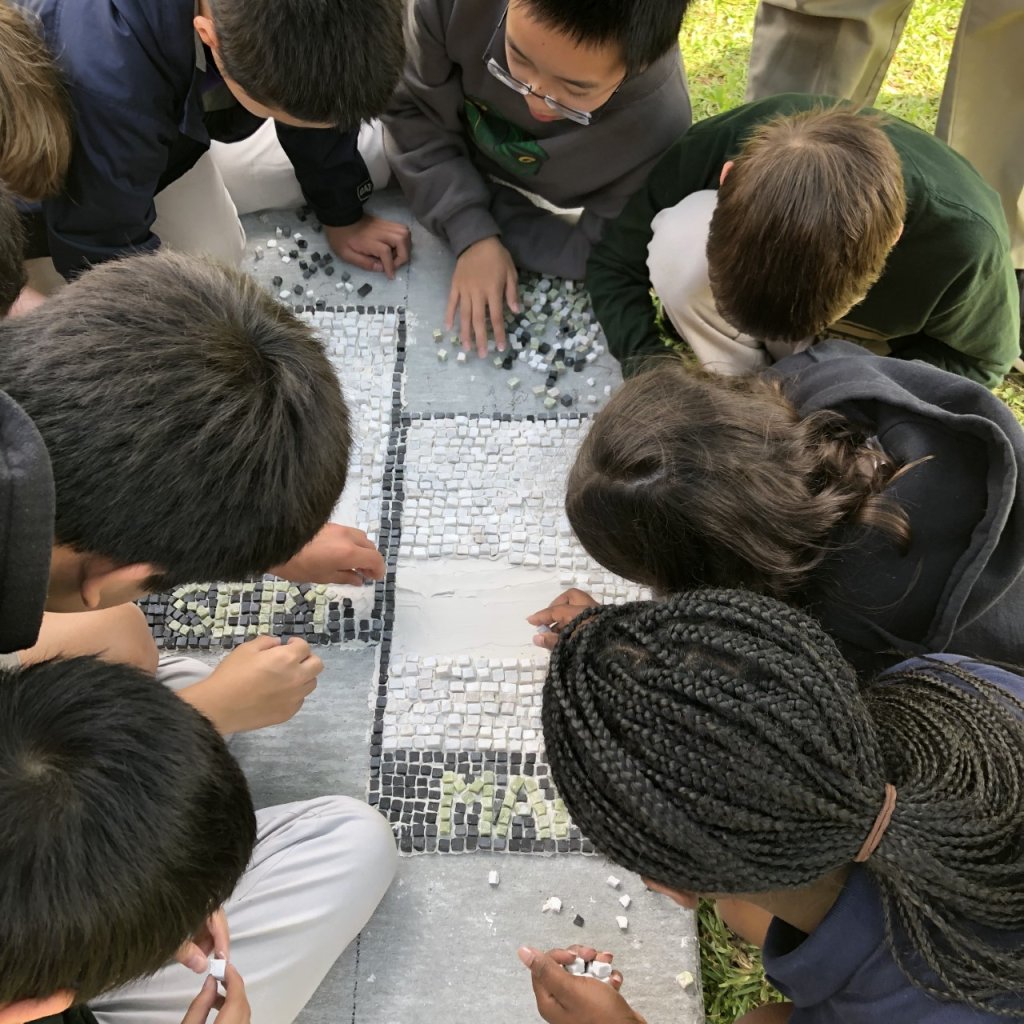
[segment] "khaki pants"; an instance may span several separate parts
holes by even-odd
[[[1024,267],[1024,2],[1020,0],[965,0],[943,93],[936,134],[968,159],[1001,196],[1010,230],[1013,259],[1018,268]],[[761,0],[757,14],[746,98],[756,99],[784,92],[824,93],[869,104],[874,101],[901,35],[913,0]]]
[[[157,217],[151,229],[169,248],[192,254],[205,254],[229,265],[240,265],[245,249],[246,237],[239,219],[239,213],[210,152],[206,152],[188,172],[157,194],[154,202]],[[30,286],[46,295],[52,294],[65,284],[49,257],[27,260],[26,265]]]

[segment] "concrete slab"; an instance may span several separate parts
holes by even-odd
[[[353,1024],[412,1024],[425,1019],[434,1022],[486,1020],[510,1024],[538,1019],[528,971],[518,961],[515,950],[524,944],[543,949],[581,943],[612,952],[625,980],[623,990],[636,1010],[650,1020],[684,1022],[702,1019],[698,986],[683,989],[676,979],[683,970],[696,974],[692,914],[645,890],[638,877],[615,869],[623,881],[619,891],[605,885],[610,868],[602,858],[515,858],[477,855],[463,858],[430,857],[403,861],[399,879],[361,937]],[[564,904],[561,915],[541,913],[542,904],[551,895],[559,895]],[[629,932],[621,933],[613,919],[624,912],[629,917]],[[500,870],[499,887],[488,886],[488,871]],[[626,912],[616,901],[623,892],[633,897]],[[584,927],[573,927],[572,916],[577,912],[585,919]]]
[[[703,1019],[698,987],[683,989],[675,979],[683,970],[698,976],[693,916],[643,889],[639,881],[615,868],[631,898],[628,933],[620,933],[615,923],[619,895],[604,883],[611,869],[600,857],[562,853],[552,856],[477,851],[460,856],[432,853],[400,860],[398,880],[359,940],[343,955],[299,1019],[299,1024],[397,1024],[487,1019],[494,1024],[516,1024],[537,1019],[529,978],[514,954],[520,943],[547,947],[582,941],[615,951],[632,1004],[649,1019],[689,1024]],[[392,742],[393,776],[370,764],[373,750],[380,756],[385,712],[377,704],[395,697],[394,722],[413,706],[407,689],[393,696],[388,668],[393,657],[468,655],[536,656],[524,618],[572,577],[596,588],[605,599],[620,597],[621,581],[601,579],[572,548],[558,547],[562,561],[512,565],[513,552],[441,559],[406,551],[393,530],[429,492],[412,462],[417,429],[414,418],[385,440],[367,434],[342,507],[374,519],[379,508],[393,526],[381,540],[390,566],[393,596],[374,606],[395,631],[370,648],[352,644],[320,649],[325,665],[319,688],[296,718],[282,726],[232,740],[261,806],[328,793],[383,799],[400,776],[397,759],[462,769],[467,753],[458,743]],[[432,331],[442,326],[454,260],[440,241],[413,224],[413,260],[393,281],[334,263],[335,271],[303,278],[297,259],[282,263],[275,227],[306,235],[309,252],[327,253],[325,240],[292,210],[244,217],[250,253],[243,266],[276,294],[287,291],[292,305],[404,307],[406,341],[393,367],[401,382],[389,399],[390,355],[375,363],[338,365],[364,412],[391,400],[405,417],[504,414],[514,421],[549,412],[532,392],[540,374],[523,365],[509,372],[473,355],[463,364],[438,362]],[[605,390],[622,379],[607,352],[568,380],[574,396],[573,417],[601,408]],[[524,746],[520,753],[494,745],[465,771],[544,772],[543,751]],[[550,532],[560,513],[555,451],[563,468],[570,453],[551,443],[542,453],[552,508],[538,506],[540,532]],[[397,464],[405,506],[395,500],[394,480],[382,487],[370,448],[380,442]],[[412,219],[399,194],[389,190],[372,198],[371,212],[410,223]],[[343,270],[373,289],[365,299],[336,286]],[[560,917],[540,913],[543,900],[556,893],[566,906]],[[504,499],[523,489],[510,477],[497,487]],[[592,388],[599,401],[581,404],[576,390]],[[486,882],[490,868],[499,870],[502,883],[494,890]],[[401,836],[410,832],[391,810],[390,819]],[[574,906],[586,920],[583,929],[571,925]],[[508,389],[510,373],[522,378],[520,390]],[[441,526],[432,522],[426,528],[428,545]],[[375,533],[380,522],[353,522]],[[523,676],[521,693],[537,689]],[[474,511],[482,507],[478,481]],[[519,722],[519,708],[506,716]]]

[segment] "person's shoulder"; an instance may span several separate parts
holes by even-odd
[[[979,248],[993,248],[1008,254],[1009,241],[1000,199],[995,191],[966,159],[940,139],[901,119],[884,115],[885,130],[901,158],[908,204],[906,230],[907,234],[932,226],[941,228],[943,249],[953,248],[977,253]]]
[[[49,42],[72,86],[84,86],[101,95],[133,89],[133,79],[152,67],[163,77],[190,81],[195,61],[195,40],[192,22],[195,10],[193,0],[114,0],[107,4],[64,3],[57,5],[53,26],[54,38]],[[139,95],[132,93],[136,103]]]
[[[1024,666],[1016,667],[986,663],[964,655],[945,653],[938,653],[920,657],[910,658],[889,668],[878,676],[878,682],[896,681],[892,678],[914,674],[934,676],[951,682],[966,689],[970,687],[970,677],[977,677],[998,687],[1017,699],[1024,702]]]

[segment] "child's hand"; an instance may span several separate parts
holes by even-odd
[[[285,722],[298,713],[307,697],[315,690],[317,677],[324,667],[321,659],[313,654],[308,644],[300,638],[292,638],[284,645],[275,637],[263,636],[248,642],[229,654],[205,680],[180,691],[180,695],[194,705],[224,734],[253,730]]]
[[[182,944],[175,955],[175,960],[196,973],[205,973],[209,967],[209,956],[215,953],[222,959],[227,959],[230,949],[230,935],[225,912],[222,908],[214,912],[204,923],[191,939]]]
[[[529,616],[527,620],[532,625],[546,628],[549,632],[539,632],[532,638],[535,645],[552,650],[558,640],[559,632],[586,608],[600,605],[590,595],[576,588],[571,588],[555,599],[550,606]]]
[[[552,950],[545,954],[529,947],[521,947],[518,951],[519,958],[531,971],[533,987],[539,1014],[549,1024],[645,1024],[644,1019],[633,1011],[618,990],[622,983],[622,975],[614,970],[608,985],[592,978],[571,975],[563,968],[580,956],[587,960],[597,959],[611,963],[611,954],[599,954],[594,950],[575,946],[568,949]]]
[[[251,1024],[251,1009],[247,997],[243,980],[234,966],[229,963],[226,967],[223,984],[227,993],[223,997],[219,994],[217,981],[211,976],[207,978],[197,996],[190,1005],[182,1024],[206,1024],[210,1014],[215,1008],[218,1012],[216,1018],[217,1024]]]
[[[287,562],[270,570],[275,575],[293,582],[363,585],[367,578],[378,580],[385,576],[385,563],[383,557],[363,531],[329,522],[300,552]]]
[[[395,270],[410,261],[411,233],[406,225],[365,214],[356,224],[338,227],[324,226],[325,235],[332,249],[340,259],[366,270],[386,273],[389,279],[394,279]]]
[[[460,316],[460,334],[463,348],[468,350],[474,333],[478,355],[482,358],[487,354],[487,319],[490,319],[498,351],[503,351],[507,345],[504,324],[504,302],[515,313],[521,312],[518,297],[518,275],[510,254],[497,237],[489,237],[471,245],[458,258],[452,280],[446,316],[446,329],[451,331],[457,309]]]

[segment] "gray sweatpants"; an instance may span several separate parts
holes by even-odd
[[[1000,194],[1009,226],[1015,267],[1024,268],[1024,58],[1024,2],[1020,0],[965,0],[943,93],[936,134],[964,156]],[[746,98],[753,100],[787,91],[833,95],[868,104],[874,101],[904,28],[913,0],[761,0],[757,13]]]

